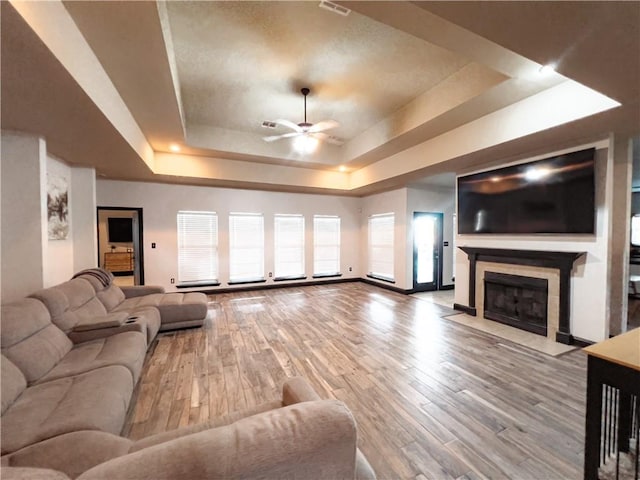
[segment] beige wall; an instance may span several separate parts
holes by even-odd
[[[607,191],[607,186],[612,184],[612,160],[608,153],[607,142],[600,142],[596,151],[596,235],[552,235],[544,236],[522,235],[456,235],[457,246],[469,246],[512,249],[587,252],[574,265],[571,283],[571,333],[577,337],[593,341],[599,341],[608,337],[609,331],[608,319],[610,295],[607,278],[608,268],[609,237],[611,217],[611,196]],[[468,305],[468,279],[469,263],[466,255],[460,252],[456,257],[456,279],[455,302],[462,305]],[[523,161],[531,161],[559,154],[564,152],[553,152]],[[567,151],[579,150],[592,145],[574,147]]]
[[[263,213],[265,222],[265,273],[274,271],[274,245],[273,214],[304,214],[306,234],[305,241],[306,253],[305,264],[307,281],[312,280],[313,266],[313,214],[341,216],[341,266],[342,278],[356,278],[361,276],[360,255],[360,220],[359,213],[360,199],[347,197],[242,190],[206,187],[98,180],[97,185],[97,197],[99,205],[138,208],[143,208],[144,264],[146,284],[162,285],[169,291],[175,290],[175,286],[169,282],[171,278],[177,278],[177,214],[179,210],[212,211],[218,213],[219,243],[219,279],[222,284],[219,288],[228,288],[229,271],[228,256],[229,247],[228,234],[228,217],[231,212]],[[267,278],[266,285],[274,283],[272,278]],[[151,242],[156,243],[156,249],[151,248]],[[294,282],[276,282],[281,284]]]

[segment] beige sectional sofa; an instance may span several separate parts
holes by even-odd
[[[147,347],[160,329],[201,324],[206,313],[206,297],[201,294],[164,294],[156,288],[141,287],[125,292],[116,287],[101,274],[85,274],[57,286],[34,293],[31,297],[2,306],[1,355],[1,478],[6,479],[82,479],[317,478],[376,478],[371,468],[356,446],[356,427],[352,415],[341,402],[320,399],[302,379],[292,379],[283,386],[283,400],[261,406],[243,414],[236,413],[202,424],[164,433],[134,442],[120,436],[135,386],[140,376]]]

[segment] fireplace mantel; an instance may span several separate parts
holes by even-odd
[[[475,298],[476,294],[476,265],[477,261],[532,266],[557,269],[560,274],[560,282],[559,329],[556,335],[556,341],[566,344],[571,344],[573,340],[570,330],[570,280],[574,262],[587,252],[570,252],[527,250],[503,249],[461,246],[460,249],[466,253],[469,259],[469,306],[454,304],[455,308],[475,316],[476,312]]]

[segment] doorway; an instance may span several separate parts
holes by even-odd
[[[439,290],[442,284],[442,231],[443,213],[421,212],[414,212],[413,221],[413,260],[414,265],[413,274],[413,289],[415,292]]]
[[[115,278],[115,283],[119,285],[144,285],[143,222],[143,215],[142,208],[118,207],[103,207],[97,206],[98,266],[112,272]]]

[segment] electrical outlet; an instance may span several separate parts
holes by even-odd
[[[171,278],[170,281],[171,284],[175,284],[175,278]]]
[[[268,275],[270,279],[272,276],[272,272],[268,272],[270,273]]]
[[[151,248],[154,249],[156,248],[156,243],[154,242],[151,243]]]
[[[352,272],[352,267],[349,267],[349,272]]]

